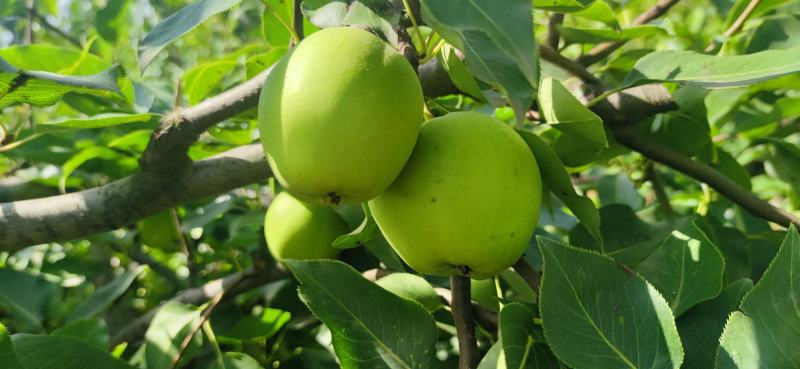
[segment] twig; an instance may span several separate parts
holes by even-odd
[[[725,39],[729,38],[737,32],[738,32],[755,9],[756,9],[760,2],[760,0],[751,0],[746,7],[739,16],[729,28],[725,31],[723,35]],[[717,44],[714,40],[712,43],[707,46],[704,51],[709,52],[713,51]]]
[[[540,45],[539,49],[542,58],[569,72],[578,77],[583,81],[588,84],[600,87],[603,87],[603,82],[585,69],[583,66],[565,57],[549,47],[545,45]]]
[[[731,26],[725,31],[724,35],[726,38],[730,37],[738,31],[756,8],[759,4],[761,0],[751,0],[748,5]]]
[[[558,50],[559,45],[560,41],[560,35],[558,27],[562,24],[564,17],[564,13],[554,13],[550,18],[548,22],[548,32],[546,42],[545,44],[549,47],[554,50]]]
[[[541,280],[539,273],[529,265],[523,256],[512,266],[517,273],[521,275],[531,288],[537,293],[539,292]]]
[[[478,357],[477,340],[475,334],[475,324],[472,318],[471,307],[470,285],[471,281],[469,276],[455,275],[450,277],[452,296],[452,309],[457,335],[459,346],[459,369],[474,369],[477,367]]]
[[[289,276],[287,271],[276,264],[264,270],[256,269],[251,269],[241,273],[235,273],[223,278],[211,281],[201,286],[181,291],[169,300],[194,305],[202,303],[212,298],[224,290],[228,291],[224,297],[230,298],[238,294],[274,281],[280,280]],[[135,343],[143,335],[159,308],[157,307],[139,317],[123,328],[115,330],[115,334],[110,341],[111,348],[123,342]],[[232,288],[235,283],[237,288]]]
[[[187,241],[186,236],[182,230],[180,219],[175,208],[173,207],[168,210],[174,237],[178,240],[182,251],[186,255],[189,272],[189,281],[191,286],[196,286],[197,282],[197,266],[196,251],[193,244],[191,244]]]
[[[302,7],[302,0],[293,0],[293,9],[292,22],[293,32],[296,37],[296,44],[299,44],[304,38],[304,29]]]
[[[26,5],[27,9],[26,20],[24,28],[24,38],[23,43],[28,46],[34,42],[33,25],[33,19],[35,12],[34,5],[34,0],[26,0]]]
[[[604,58],[625,44],[625,41],[620,41],[618,42],[608,42],[599,44],[593,48],[586,54],[580,57],[576,60],[578,64],[585,66],[589,66]],[[659,2],[635,19],[632,23],[632,25],[643,25],[659,17],[665,13],[680,0],[660,0]]]
[[[210,302],[208,306],[201,316],[199,320],[195,325],[190,333],[185,337],[180,346],[179,351],[175,357],[173,357],[170,369],[175,369],[183,356],[192,340],[197,333],[204,325],[227,291],[227,289],[224,289],[217,293]],[[229,287],[232,288],[241,281],[241,277]]]
[[[645,177],[652,185],[654,193],[659,205],[659,209],[666,215],[669,216],[673,214],[674,210],[671,205],[667,194],[661,181],[658,173],[653,162],[649,160],[645,165],[644,169],[645,171]]]
[[[40,25],[56,34],[60,37],[74,45],[79,48],[82,48],[83,46],[79,40],[72,36],[71,36],[60,29],[51,24],[45,17],[40,14],[33,7],[29,7],[29,11],[33,18],[37,20]]]

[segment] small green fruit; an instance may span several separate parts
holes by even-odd
[[[475,112],[460,112],[433,119],[423,125],[416,147],[404,170],[390,188],[369,203],[373,215],[383,234],[404,261],[419,272],[434,275],[448,275],[468,273],[473,279],[484,279],[507,269],[522,255],[530,240],[536,225],[541,203],[541,184],[537,164],[529,148],[513,129],[497,120]]]
[[[293,197],[286,192],[282,192],[276,196],[267,211],[265,219],[265,234],[268,247],[271,253],[277,260],[288,259],[311,259],[334,258],[340,251],[332,247],[331,243],[339,236],[349,232],[348,226],[338,213],[328,207],[307,203]]]
[[[400,54],[376,37],[366,31],[354,28],[328,28],[315,33],[304,40],[275,66],[264,84],[259,105],[259,125],[263,144],[270,166],[283,187],[298,198],[323,204],[362,203],[376,196],[390,185],[401,171],[415,144],[423,117],[423,98],[420,84],[412,67]]]

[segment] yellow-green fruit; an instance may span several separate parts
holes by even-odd
[[[302,201],[293,197],[286,192],[282,192],[276,196],[267,211],[265,221],[265,234],[268,247],[271,253],[277,260],[290,259],[311,259],[334,258],[340,251],[332,247],[331,243],[339,236],[350,232],[346,223],[332,208]]]
[[[541,185],[537,163],[524,141],[507,125],[493,118],[475,112],[460,112],[433,119],[423,125],[417,144],[404,170],[390,188],[369,203],[374,218],[386,238],[403,260],[419,272],[434,275],[461,274],[465,269],[473,279],[483,279],[501,272],[510,266],[522,255],[530,240],[536,225],[541,203]]]
[[[328,204],[364,202],[376,196],[390,185],[401,171],[415,144],[423,117],[423,97],[420,84],[411,65],[390,46],[366,31],[354,28],[329,28],[317,32],[305,39],[276,65],[265,82],[259,105],[259,117],[262,140],[269,164],[283,187],[295,196],[305,200]]]

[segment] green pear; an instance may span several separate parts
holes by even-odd
[[[332,209],[328,207],[305,202],[296,198],[285,192],[281,192],[274,199],[267,210],[265,220],[265,234],[268,247],[271,253],[277,260],[290,259],[312,259],[333,258],[338,255],[339,250],[332,247],[331,243],[339,236],[350,232],[347,224],[341,216]]]
[[[394,181],[411,154],[423,119],[423,94],[415,72],[403,56],[369,32],[354,28],[328,28],[310,35],[276,65],[265,82],[259,102],[259,125],[262,141],[269,164],[282,186],[298,198],[323,204],[362,203],[378,195]]]
[[[417,144],[406,166],[395,182],[383,193],[368,203],[374,218],[385,237],[402,259],[418,272],[434,275],[466,274],[475,279],[488,278],[510,267],[524,252],[534,232],[541,204],[541,181],[536,161],[526,144],[511,127],[496,119],[474,112],[460,112],[433,119],[423,125]]]

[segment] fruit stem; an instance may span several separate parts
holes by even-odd
[[[475,324],[472,318],[472,313],[470,285],[471,281],[468,275],[453,275],[451,278],[452,308],[459,345],[459,369],[474,369],[477,367],[478,353],[477,342],[475,332]]]

